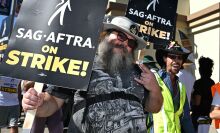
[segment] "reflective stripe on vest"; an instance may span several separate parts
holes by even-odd
[[[179,81],[178,85],[180,90],[180,106],[176,113],[174,113],[174,107],[173,103],[172,96],[169,90],[163,81],[157,73],[154,73],[161,89],[162,95],[164,99],[163,100],[163,104],[160,112],[156,113],[153,113],[154,131],[156,133],[181,133],[180,119],[179,118],[183,112],[183,108],[185,101],[186,97],[186,93],[185,86],[180,83]]]

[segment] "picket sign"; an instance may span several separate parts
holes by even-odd
[[[24,121],[22,133],[30,133],[34,120],[36,113],[37,109],[33,109],[35,110],[28,110],[26,113],[25,119]],[[44,85],[43,83],[35,82],[34,86],[35,90],[39,93],[42,92],[43,87]]]
[[[61,86],[67,88],[77,88],[81,90],[86,90],[89,83],[92,70],[92,66],[96,51],[100,33],[102,30],[103,19],[106,11],[108,0],[34,0],[23,0],[22,5],[10,38],[6,52],[5,51],[3,60],[0,64],[0,75],[36,82],[34,87],[38,92],[42,92],[43,87],[42,83],[49,84],[56,86]],[[23,133],[30,133],[37,110],[28,110],[25,119],[23,126]],[[18,59],[17,64],[10,63],[7,61]],[[21,53],[11,57],[15,51]],[[40,58],[40,65],[36,64],[36,60],[38,62]],[[24,52],[26,58],[22,57]],[[76,38],[83,38],[80,41]],[[24,66],[22,62],[27,62]],[[40,66],[46,66],[42,69]],[[30,53],[33,57],[28,56]],[[66,70],[59,70],[63,68]],[[57,70],[51,70],[55,68]],[[23,73],[29,73],[27,74],[21,74]],[[65,62],[62,61],[64,58]],[[64,79],[66,80],[59,80]]]

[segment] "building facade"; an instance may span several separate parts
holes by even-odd
[[[199,69],[198,60],[201,56],[212,58],[214,62],[214,67],[212,77],[211,77],[216,83],[220,81],[220,76],[219,78],[220,72],[219,68],[220,56],[219,58],[220,52],[220,0],[178,0],[177,12],[176,33],[175,39],[180,43],[187,49],[192,52],[191,59],[194,63],[190,64],[189,63],[190,67],[188,67],[189,71],[195,75],[196,79],[200,78],[198,67]],[[120,15],[124,15],[127,7],[128,0],[110,0],[107,9],[107,13],[115,16]],[[140,59],[146,54],[150,54],[154,57],[155,51],[151,46],[149,49],[145,49],[136,53],[136,58]],[[185,39],[182,35],[183,32],[186,36]]]

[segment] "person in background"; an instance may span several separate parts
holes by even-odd
[[[192,57],[192,52],[188,57],[186,61],[183,65],[183,66],[182,70],[181,68],[178,74],[177,75],[179,78],[180,82],[181,82],[185,85],[186,89],[187,96],[188,100],[188,102],[190,106],[190,110],[191,108],[190,102],[191,104],[191,95],[193,91],[193,86],[196,79],[194,75],[191,73],[189,69],[193,67],[191,66],[194,66],[194,64],[191,58],[189,57]],[[184,48],[183,47],[184,52],[190,52],[190,51]]]
[[[1,8],[5,8],[6,6],[6,0],[0,0],[0,6]]]
[[[145,55],[143,59],[143,64],[146,66],[151,70],[153,70],[153,72],[156,71],[156,73],[159,69],[157,65],[156,66],[157,62],[153,59],[153,57],[149,55]]]
[[[190,72],[184,69],[181,69],[179,73],[177,75],[179,78],[180,82],[181,82],[185,85],[186,89],[187,96],[188,100],[187,98],[190,107],[191,109],[190,101],[191,103],[191,95],[193,91],[193,86],[196,79]]]
[[[146,117],[143,110],[150,112],[158,112],[160,109],[163,101],[159,86],[153,73],[142,64],[138,65],[134,63],[134,51],[145,47],[145,41],[138,37],[138,28],[136,24],[126,17],[118,16],[109,21],[107,18],[107,22],[104,22],[104,30],[101,36],[101,41],[98,48],[98,53],[94,60],[92,73],[87,90],[77,90],[74,101],[73,112],[68,128],[68,132],[75,133],[81,132],[92,133],[119,132],[146,133]],[[41,93],[38,95],[36,91],[31,87],[25,94],[22,103],[23,107],[25,110],[38,108],[37,116],[42,116],[49,115],[61,107],[64,101],[59,95],[63,94],[61,88],[59,93],[57,93],[56,97],[48,94],[49,93]],[[144,95],[144,91],[148,91],[147,95]],[[145,101],[141,101],[145,98]]]
[[[181,83],[176,75],[180,70],[183,64],[187,58],[189,54],[190,53],[185,53],[180,45],[176,42],[171,42],[164,48],[166,49],[158,49],[156,52],[156,59],[161,68],[156,74],[157,80],[160,86],[162,92],[163,98],[163,104],[161,110],[157,113],[153,113],[153,128],[151,128],[151,130],[153,129],[155,133],[166,133],[164,132],[173,133],[195,133],[192,123],[189,110],[189,106],[186,94],[186,90],[184,85]]]
[[[212,125],[210,125],[214,127],[214,131],[216,129],[218,133],[220,133],[220,84],[219,82],[217,83],[211,87],[212,94],[213,98],[211,106],[211,110],[209,115],[212,120]]]
[[[197,121],[199,117],[204,117],[204,116],[208,117],[210,112],[211,108],[212,99],[211,86],[215,84],[215,83],[211,78],[213,67],[214,63],[213,60],[207,57],[203,57],[203,56],[199,58],[199,71],[201,78],[195,81],[194,86],[193,85],[194,90],[192,96],[192,118],[194,126],[195,129],[198,130],[198,126],[199,124]]]
[[[21,93],[20,85],[20,80],[18,79],[7,77],[0,76],[0,131],[1,133],[1,128],[5,127],[9,127],[10,129],[10,133],[18,133],[18,123],[20,112],[20,104],[19,104]]]

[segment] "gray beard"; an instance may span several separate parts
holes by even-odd
[[[106,41],[108,39],[104,39],[99,45],[98,52],[98,54],[101,59],[104,69],[105,69],[112,74],[116,73],[114,72],[119,72],[120,70],[129,68],[132,65],[133,59],[132,53],[128,53],[127,49],[125,47],[117,46]],[[119,53],[113,53],[113,48],[115,47],[119,47],[123,49],[123,52]]]

